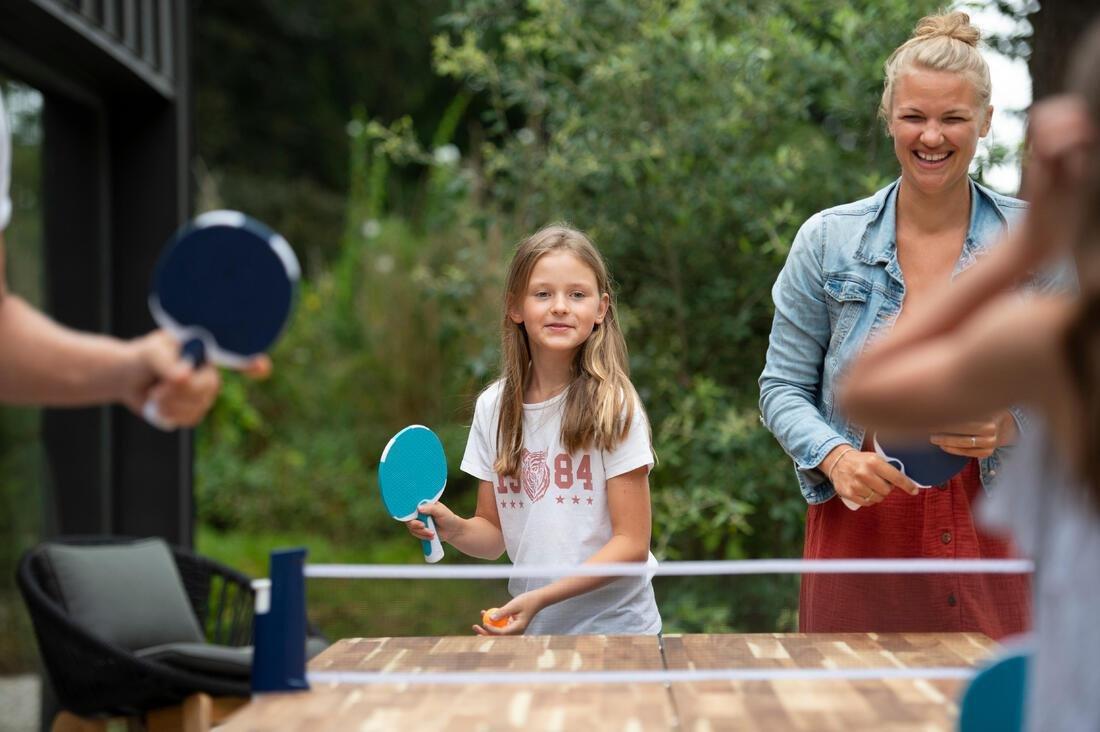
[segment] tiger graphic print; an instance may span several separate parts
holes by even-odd
[[[546,493],[550,482],[550,471],[546,460],[547,450],[532,452],[524,448],[521,452],[521,462],[520,479],[524,491],[532,502],[538,502]]]

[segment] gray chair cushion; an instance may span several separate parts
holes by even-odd
[[[195,617],[170,550],[161,539],[149,539],[123,545],[81,546],[53,544],[45,547],[44,553],[52,569],[63,604],[73,621],[104,639],[131,650],[179,642],[204,642],[204,636]]]
[[[253,646],[232,647],[203,643],[170,643],[136,651],[135,656],[167,664],[182,670],[200,673],[249,678],[253,654]],[[311,658],[327,648],[328,644],[322,639],[311,637],[306,640],[306,658]]]
[[[170,643],[136,651],[135,656],[167,664],[182,670],[203,674],[212,674],[246,678],[250,676],[253,652],[251,646],[233,647],[202,643]]]

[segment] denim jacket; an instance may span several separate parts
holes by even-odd
[[[806,221],[797,234],[772,291],[775,311],[765,366],[759,379],[761,419],[793,460],[803,496],[810,504],[823,503],[836,494],[823,473],[816,468],[831,450],[845,443],[858,447],[863,444],[865,429],[850,422],[835,406],[835,390],[838,377],[864,347],[870,336],[892,326],[900,310],[906,292],[896,248],[897,180],[868,198],[819,212]],[[971,180],[971,216],[968,232],[952,277],[969,267],[1007,226],[1017,222],[1025,212],[1026,203],[987,189]],[[1002,447],[980,462],[982,486],[988,489],[1006,452]],[[1024,416],[1014,408],[1013,414],[1023,428]]]

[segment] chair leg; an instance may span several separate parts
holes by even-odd
[[[162,708],[150,711],[146,715],[146,732],[208,732],[214,725],[219,723],[243,705],[248,703],[249,698],[233,697],[212,697],[208,694],[199,692],[189,696],[178,706]]]
[[[185,699],[182,705],[183,715],[182,732],[208,732],[213,724],[212,701],[210,696],[204,693],[196,693]]]
[[[81,717],[70,712],[62,710],[55,717],[51,726],[51,732],[106,732],[108,720],[102,719],[92,719]]]

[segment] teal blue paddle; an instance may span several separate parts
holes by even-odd
[[[404,522],[417,518],[423,522],[429,531],[435,532],[435,524],[430,516],[419,512],[421,504],[437,501],[441,496],[446,484],[447,470],[446,459],[441,441],[429,428],[419,425],[412,425],[398,432],[388,443],[382,455],[379,466],[379,483],[383,501],[392,518]],[[437,563],[445,555],[437,534],[430,540],[421,541],[426,562]]]

